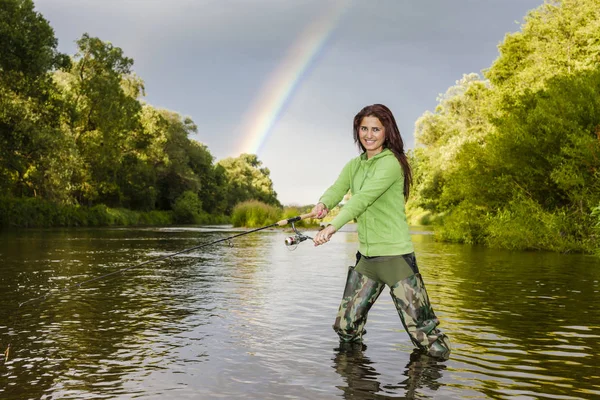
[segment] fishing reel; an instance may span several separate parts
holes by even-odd
[[[292,251],[296,249],[299,243],[300,243],[308,239],[313,240],[313,238],[303,234],[297,230],[294,224],[294,222],[291,222],[291,224],[292,228],[296,235],[288,237],[285,239],[285,243],[289,250]]]

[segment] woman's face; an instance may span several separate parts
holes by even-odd
[[[368,116],[363,118],[359,126],[359,135],[360,141],[367,153],[367,158],[370,158],[383,150],[383,145],[385,141],[385,129],[378,118],[373,116]]]

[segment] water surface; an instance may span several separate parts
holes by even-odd
[[[358,241],[355,232],[338,232],[329,244],[315,248],[306,241],[290,252],[283,240],[291,233],[278,230],[254,233],[178,256],[137,267],[109,278],[92,281],[76,289],[71,286],[148,260],[240,233],[227,228],[125,228],[121,229],[34,230],[0,233],[0,349],[12,345],[7,363],[0,363],[0,399],[153,399],[246,398],[269,399],[355,399],[418,398],[584,399],[600,397],[600,358],[597,351],[600,340],[600,261],[592,256],[538,252],[512,252],[433,242],[431,235],[416,229],[413,236],[418,262],[442,329],[452,338],[454,350],[449,361],[437,361],[415,353],[386,290],[370,312],[364,349],[340,349],[332,326],[342,294],[348,264],[352,264]],[[50,293],[49,297],[18,306],[22,302]]]

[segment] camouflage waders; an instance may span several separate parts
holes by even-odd
[[[398,282],[390,288],[390,293],[401,320],[414,345],[420,349],[428,352],[429,355],[442,358],[447,358],[451,350],[449,340],[445,334],[437,328],[439,321],[435,315],[430,303],[421,274],[417,273],[399,282]]]
[[[362,335],[366,333],[364,329],[367,319],[368,312],[383,290],[385,285],[369,278],[355,271],[354,267],[350,267],[348,271],[347,279],[342,300],[333,328],[339,336],[342,342],[362,342]]]
[[[450,344],[446,335],[437,328],[439,322],[432,308],[421,276],[417,269],[415,257],[411,254],[403,257],[416,273],[396,283],[390,287],[390,293],[404,327],[414,345],[434,357],[447,358],[450,352]],[[385,283],[366,277],[350,266],[343,296],[333,328],[339,336],[341,342],[362,342],[362,336],[367,332],[364,328],[369,310],[375,302],[385,287]]]

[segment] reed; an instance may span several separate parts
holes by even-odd
[[[282,219],[282,210],[274,206],[255,200],[250,200],[239,203],[234,207],[231,218],[231,223],[236,227],[258,227],[272,224]]]

